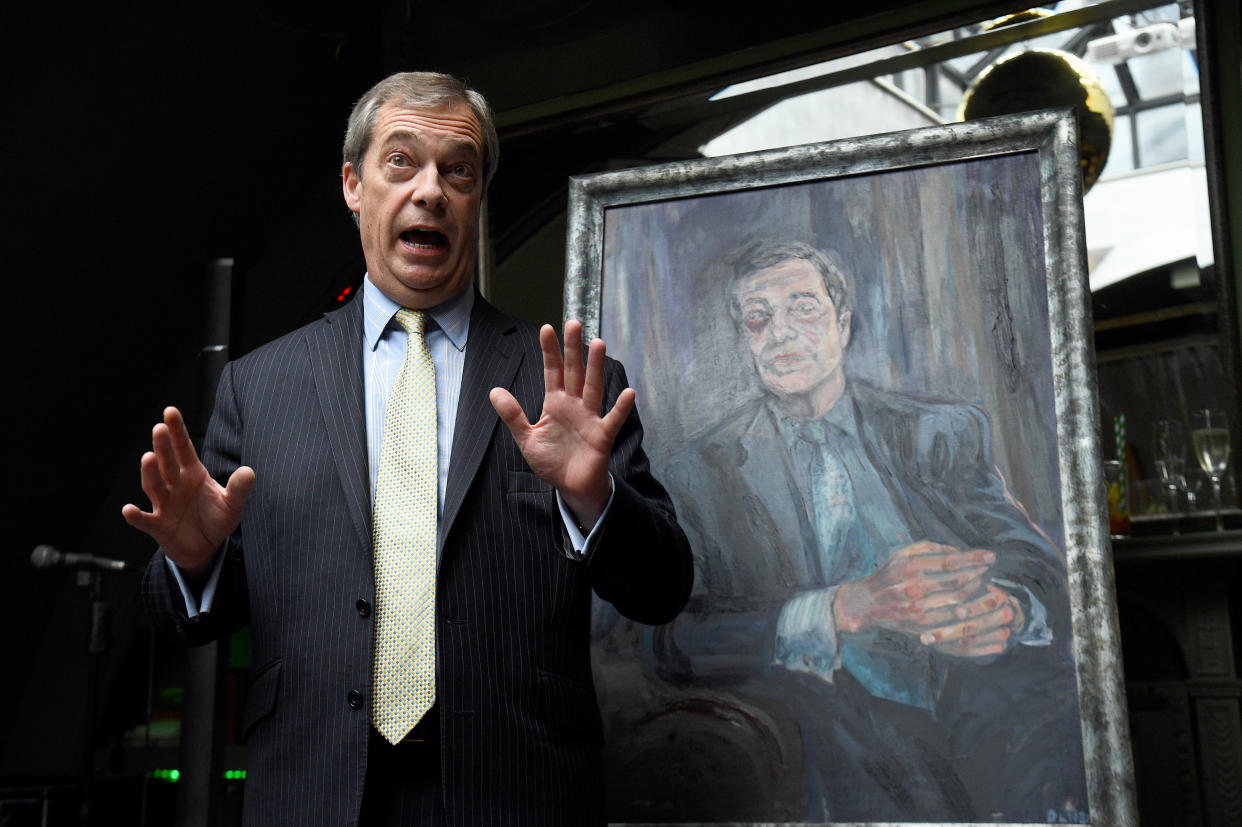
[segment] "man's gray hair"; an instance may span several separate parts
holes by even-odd
[[[355,105],[349,118],[343,145],[343,161],[351,164],[361,178],[363,160],[373,137],[380,109],[389,102],[404,108],[423,110],[437,110],[464,104],[469,108],[481,127],[484,140],[484,158],[483,181],[485,190],[489,184],[498,164],[499,142],[490,107],[484,97],[457,78],[446,74],[431,72],[401,72],[386,77],[365,93]]]
[[[737,300],[736,289],[740,282],[754,274],[792,260],[804,260],[811,264],[821,275],[827,292],[836,310],[838,319],[850,309],[848,288],[844,268],[836,254],[800,241],[759,239],[747,242],[736,248],[725,259],[733,268],[728,292],[730,312],[736,322],[740,322],[741,315]]]

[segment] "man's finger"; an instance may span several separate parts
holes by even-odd
[[[909,557],[931,555],[937,555],[959,551],[957,547],[942,544],[930,541],[922,540],[903,547],[894,553],[893,557]]]
[[[161,474],[161,470],[155,454],[147,451],[140,460],[140,475],[141,487],[151,502],[153,512],[161,508],[167,493],[167,483]]]
[[[1009,595],[1005,592],[993,586],[988,586],[982,594],[957,607],[956,616],[959,620],[986,615],[1008,605]]]
[[[602,421],[604,432],[610,443],[615,439],[634,406],[636,392],[631,388],[626,388],[619,395],[612,409],[603,417]]]
[[[962,570],[982,565],[989,566],[995,561],[995,554],[987,550],[971,550],[969,551],[958,551],[929,553],[911,557],[901,562],[901,572],[908,576],[942,573],[956,574]]]
[[[988,633],[935,645],[938,650],[947,654],[962,657],[980,657],[999,654],[1005,651],[1012,633],[1006,628],[994,630]]]
[[[496,387],[489,392],[489,400],[502,420],[508,427],[520,446],[522,444],[525,433],[530,427],[529,421],[524,412],[521,405],[511,393],[504,388]]]
[[[549,393],[564,390],[564,364],[561,356],[559,344],[555,331],[550,325],[544,325],[540,330],[539,338],[543,355],[545,392]]]
[[[131,503],[122,507],[122,517],[130,526],[153,537],[158,528],[157,518],[151,513],[142,511],[138,506]]]
[[[256,481],[256,475],[253,469],[248,466],[239,466],[230,476],[225,487],[225,499],[230,508],[237,512],[241,511]]]
[[[1014,620],[1014,609],[1006,603],[999,608],[982,613],[967,620],[924,632],[919,639],[925,646],[990,635],[999,629],[1004,631],[1003,639],[1007,639],[1010,633],[1009,624]]]
[[[584,371],[582,356],[582,330],[580,322],[571,319],[566,322],[564,328],[564,388],[572,396],[579,397],[583,395]]]
[[[975,598],[984,591],[982,576],[988,569],[984,567],[975,574],[960,581],[939,581],[929,577],[924,578],[923,583],[925,590],[918,599],[923,609],[936,609],[957,606]]]
[[[961,607],[977,597],[982,591],[982,583],[971,583],[959,589],[947,591],[933,588],[925,578],[903,582],[883,589],[874,604],[873,613],[878,617],[897,622],[904,630],[916,633],[920,630],[945,626],[967,618],[960,615]]]
[[[180,477],[181,466],[173,446],[173,442],[169,427],[164,423],[159,423],[152,428],[152,455],[155,462],[158,466],[158,472],[165,483],[170,486],[176,485]]]
[[[168,429],[168,433],[177,462],[180,467],[189,467],[198,463],[198,456],[182,416],[178,409],[170,406],[164,409],[164,423]]]
[[[985,656],[985,654],[999,654],[1010,646],[1010,638],[1014,635],[1008,626],[987,630],[967,637],[963,637],[942,643],[934,643],[935,648],[942,652],[960,657],[968,657],[975,658]]]
[[[901,621],[902,629],[913,634],[921,634],[925,630],[941,628],[957,622],[954,612],[954,607],[929,608],[916,602],[904,607],[903,613],[899,616],[892,612],[888,613],[889,619]]]
[[[591,411],[600,411],[603,402],[604,386],[604,367],[606,347],[602,339],[596,338],[591,341],[589,345],[586,373],[582,393],[583,406]]]
[[[971,598],[982,587],[982,576],[977,565],[953,570],[952,565],[960,565],[961,561],[923,559],[921,560],[908,560],[891,573],[886,591],[891,590],[905,600],[922,600],[936,594],[945,593],[935,605],[941,605]],[[989,570],[988,566],[982,566],[983,574]],[[952,576],[943,576],[947,570]]]
[[[983,587],[983,579],[990,570],[988,565],[979,565],[945,572],[941,571],[923,572],[922,577],[929,585],[928,594],[938,594],[942,592],[954,595],[964,591],[972,593],[981,591]]]

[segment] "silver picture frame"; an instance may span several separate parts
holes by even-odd
[[[580,319],[588,336],[602,335],[636,387],[653,469],[669,487],[694,543],[700,578],[684,626],[643,629],[597,605],[593,632],[597,686],[609,745],[611,818],[624,823],[740,824],[1027,823],[1137,824],[1102,464],[1076,126],[1072,110],[1050,110],[802,146],[587,175],[570,179],[565,316]],[[883,761],[842,749],[831,729],[808,722],[821,716],[818,699],[794,704],[785,685],[774,691],[763,683],[793,675],[767,642],[734,658],[727,633],[708,631],[707,616],[727,601],[711,592],[735,551],[771,560],[788,553],[779,530],[768,537],[727,526],[729,477],[702,473],[703,445],[747,415],[732,410],[773,408],[775,390],[761,374],[759,350],[738,349],[746,334],[725,306],[738,306],[741,281],[728,286],[733,250],[770,236],[827,250],[852,279],[853,322],[846,321],[848,381],[912,399],[949,398],[982,414],[991,429],[991,464],[1031,524],[1061,556],[1070,635],[1049,633],[1064,650],[1076,735],[1036,748],[1007,741],[997,754],[1020,772],[1039,773],[1049,755],[1082,753],[1081,785],[1042,792],[1049,805],[1009,811],[1004,791],[979,793],[964,819],[938,804],[921,809],[919,788],[903,791],[906,810],[848,798],[839,768]],[[1040,644],[1033,619],[1043,605],[1030,589],[1015,589],[1017,641],[1005,643],[1024,658]],[[985,676],[994,661],[971,654],[936,672],[939,681],[961,661]],[[846,675],[841,670],[821,677],[829,693],[845,692]],[[710,638],[711,654],[686,653],[695,636]],[[984,786],[964,770],[954,777],[973,794]],[[889,691],[887,684],[862,681],[869,698]],[[746,649],[758,636],[732,632]],[[732,591],[737,606],[756,606]],[[752,745],[737,733],[754,728]],[[679,647],[680,666],[667,653]]]

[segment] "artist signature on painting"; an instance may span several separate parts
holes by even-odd
[[[1071,809],[1061,810],[1061,811],[1049,809],[1046,815],[1047,823],[1052,824],[1089,824],[1089,817],[1086,811]]]

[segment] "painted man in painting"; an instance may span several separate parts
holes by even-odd
[[[748,708],[782,710],[797,717],[809,820],[1042,821],[1049,811],[1084,808],[1065,566],[1058,550],[1009,493],[990,456],[988,418],[975,407],[898,394],[852,380],[844,370],[852,319],[844,270],[826,253],[799,242],[754,242],[735,254],[729,306],[763,393],[676,457],[667,473],[700,566],[692,606],[657,641],[660,671],[675,684],[733,687]]]

